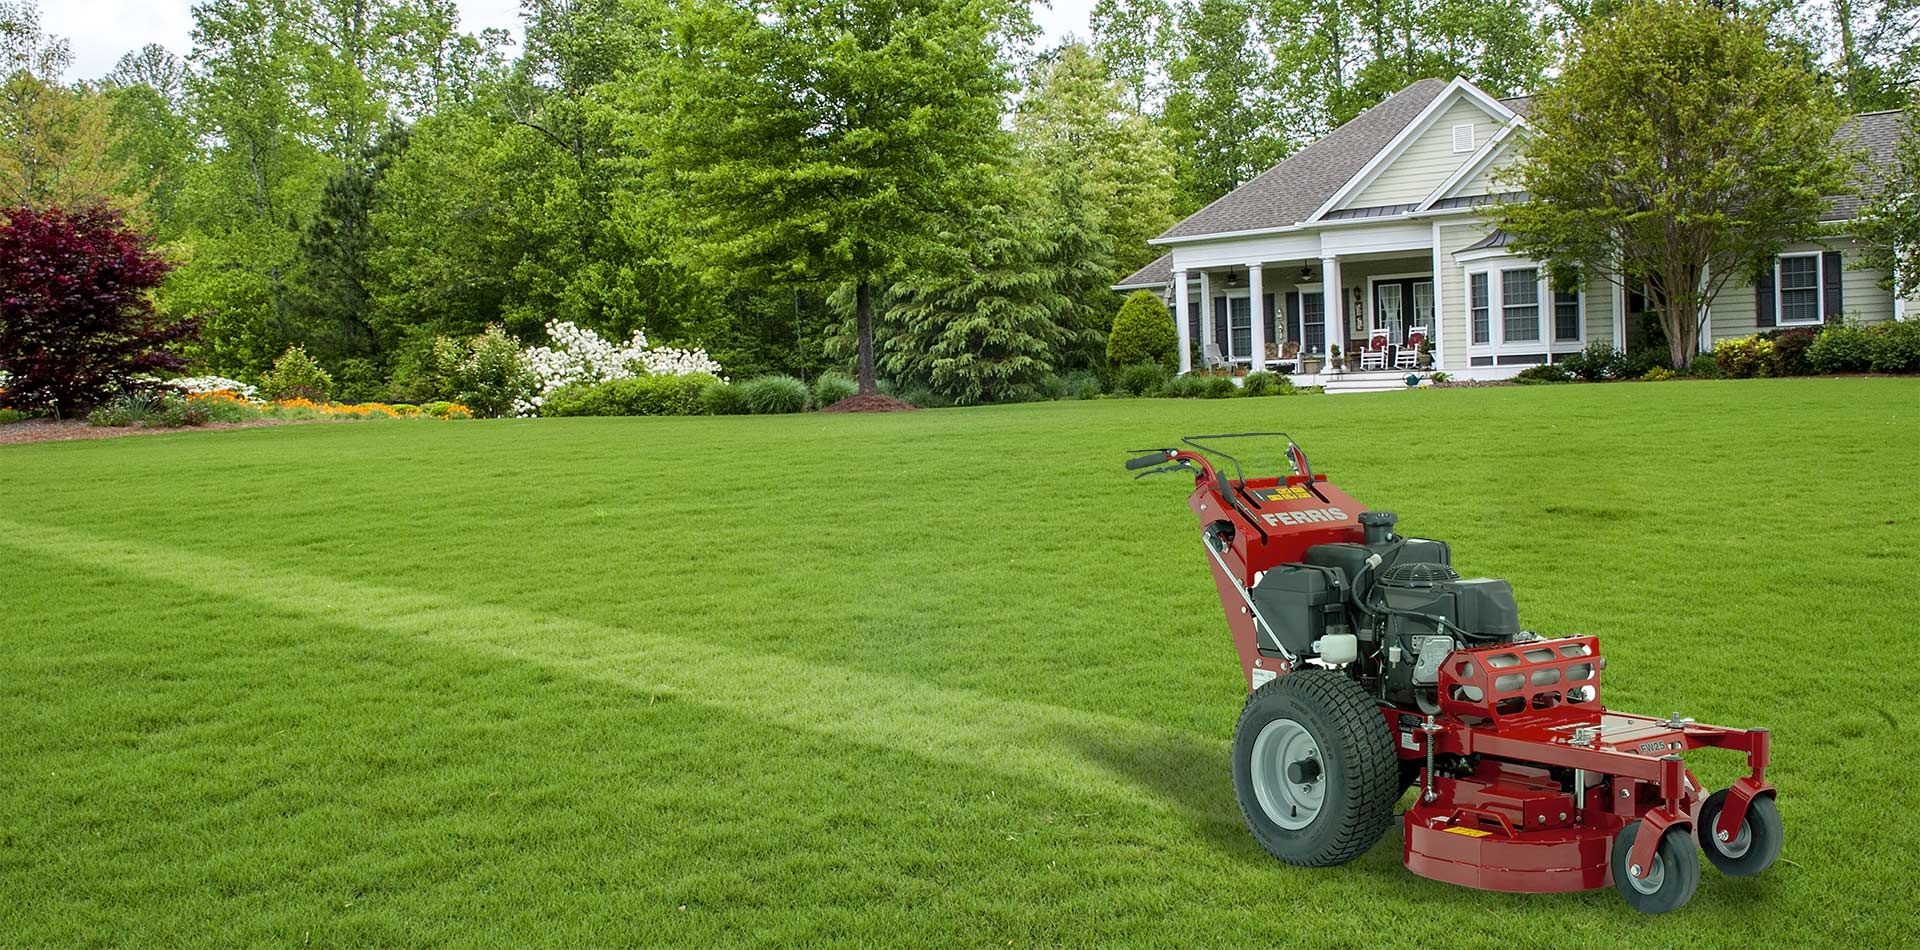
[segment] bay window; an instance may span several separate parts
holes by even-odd
[[[1507,342],[1540,341],[1540,281],[1537,267],[1502,271],[1502,284],[1503,340]]]

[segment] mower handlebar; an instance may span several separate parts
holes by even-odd
[[[1162,449],[1158,450],[1152,450],[1153,454],[1145,455],[1128,460],[1125,464],[1126,469],[1131,471],[1167,463],[1172,459],[1173,451],[1169,449]]]

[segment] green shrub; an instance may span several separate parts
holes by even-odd
[[[1677,378],[1677,374],[1672,370],[1663,366],[1656,366],[1649,369],[1639,378],[1645,381],[1655,382],[1668,381]]]
[[[1096,373],[1086,370],[1080,370],[1067,374],[1062,381],[1064,391],[1061,398],[1080,400],[1096,398],[1104,392],[1100,378]]]
[[[1627,357],[1609,344],[1602,342],[1593,342],[1581,351],[1568,356],[1561,363],[1571,375],[1590,382],[1621,378],[1626,372]]]
[[[1799,327],[1767,333],[1773,344],[1773,357],[1772,376],[1805,376],[1814,372],[1806,354],[1817,335],[1817,331],[1810,327]]]
[[[420,406],[420,412],[437,419],[463,419],[472,418],[472,414],[468,408],[462,405],[448,401],[441,400],[429,402]]]
[[[1145,362],[1128,365],[1121,372],[1116,382],[1116,390],[1129,395],[1140,396],[1150,396],[1159,393],[1171,378],[1168,369],[1157,363]]]
[[[1170,377],[1165,381],[1160,390],[1160,395],[1173,398],[1199,398],[1204,394],[1209,384],[1210,377],[1187,374]]]
[[[329,399],[334,384],[331,376],[299,346],[291,346],[275,361],[271,369],[263,375],[258,387],[260,394],[269,400],[306,399],[316,402],[324,402]]]
[[[858,394],[858,384],[854,379],[842,373],[829,372],[823,374],[815,380],[812,393],[815,407],[823,408]]]
[[[1684,375],[1692,378],[1703,379],[1716,379],[1723,378],[1725,374],[1719,361],[1714,353],[1709,352],[1696,355],[1690,364]]]
[[[1058,400],[1066,398],[1066,385],[1064,377],[1050,373],[1041,377],[1035,385],[1035,391],[1040,398],[1048,400]]]
[[[955,405],[952,398],[933,390],[923,383],[909,384],[899,391],[898,398],[920,408],[946,408]]]
[[[21,410],[0,408],[0,424],[9,424],[35,418],[34,414]]]
[[[1627,354],[1621,373],[1622,378],[1644,378],[1649,371],[1656,368],[1671,369],[1671,358],[1665,343],[1661,342],[1658,346],[1643,346]]]
[[[661,416],[699,414],[704,407],[703,389],[719,380],[706,374],[641,376],[595,384],[579,384],[563,387],[549,395],[542,409],[542,414],[550,416]]]
[[[789,375],[775,374],[755,378],[741,384],[744,401],[752,413],[759,414],[795,413],[805,411],[808,403],[809,393],[805,383]]]
[[[1294,391],[1294,385],[1289,377],[1271,372],[1258,371],[1247,374],[1243,381],[1243,391],[1246,396],[1288,395]]]
[[[1450,374],[1443,371],[1439,371],[1431,374],[1429,378],[1432,383],[1437,385],[1450,382],[1452,378]]]
[[[452,377],[453,400],[467,406],[474,414],[486,417],[502,417],[512,415],[520,403],[532,398],[538,385],[538,376],[526,364],[519,345],[500,325],[491,325],[469,344]]]
[[[209,421],[207,407],[176,393],[140,391],[113,397],[90,412],[87,419],[90,425],[101,427],[126,427],[140,425],[159,427],[181,427],[202,425]]]
[[[1878,324],[1868,328],[1869,337],[1870,367],[1874,372],[1895,373],[1907,373],[1920,371],[1920,323],[1905,321]]]
[[[1178,365],[1178,331],[1168,307],[1157,295],[1147,291],[1136,291],[1127,298],[1114,318],[1108,337],[1107,350],[1109,366],[1128,366],[1151,362],[1170,370]]]
[[[742,387],[728,382],[717,379],[706,384],[701,393],[701,399],[705,412],[712,415],[724,415],[745,414],[749,412]]]
[[[1828,325],[1820,329],[1815,339],[1809,346],[1806,354],[1808,362],[1815,372],[1828,374],[1865,371],[1870,368],[1873,358],[1873,343],[1866,329],[1856,324],[1845,323]]]
[[[1763,336],[1750,336],[1741,338],[1722,340],[1715,344],[1712,355],[1719,371],[1728,378],[1742,379],[1770,375],[1774,369],[1775,357],[1773,341]]]
[[[1545,363],[1529,367],[1518,374],[1515,378],[1516,382],[1525,385],[1534,384],[1570,382],[1573,377],[1562,364]]]
[[[1204,387],[1201,392],[1201,396],[1208,399],[1233,398],[1242,395],[1242,388],[1231,376],[1215,376],[1208,378]]]

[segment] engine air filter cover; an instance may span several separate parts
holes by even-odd
[[[1378,584],[1402,588],[1431,588],[1461,579],[1460,575],[1447,565],[1427,562],[1410,562],[1396,564],[1386,569],[1378,578]]]

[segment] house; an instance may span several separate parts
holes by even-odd
[[[1605,275],[1590,275],[1580,288],[1555,288],[1541,264],[1513,253],[1485,215],[1488,204],[1509,199],[1494,175],[1513,158],[1527,126],[1528,98],[1497,99],[1464,79],[1416,82],[1153,239],[1168,252],[1114,287],[1162,293],[1178,319],[1183,370],[1214,363],[1276,366],[1318,383],[1295,358],[1323,357],[1332,344],[1348,359],[1383,339],[1387,369],[1415,357],[1408,339],[1421,331],[1433,346],[1433,367],[1460,378],[1504,379],[1533,364],[1562,359],[1596,341],[1629,351],[1646,333],[1644,294],[1619,292]],[[1777,327],[1811,326],[1842,316],[1865,323],[1904,318],[1909,301],[1894,300],[1883,273],[1862,264],[1862,246],[1843,233],[1860,202],[1836,197],[1825,215],[1839,236],[1785,249],[1767,280],[1730,281],[1712,303],[1700,346]],[[1859,115],[1839,133],[1881,165],[1890,164],[1901,125],[1898,111]]]

